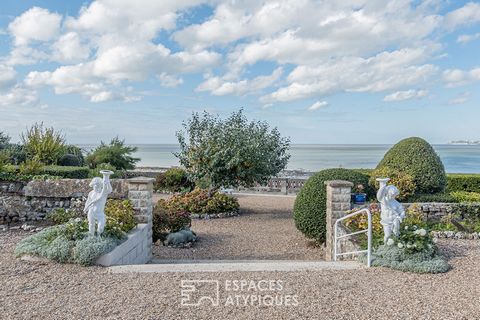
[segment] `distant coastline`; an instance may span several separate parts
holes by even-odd
[[[457,140],[449,142],[450,145],[480,145],[480,140]]]
[[[341,167],[348,168],[375,168],[386,152],[393,145],[389,144],[376,145],[342,144],[292,144],[290,150],[291,158],[287,167],[288,170],[297,170],[300,172],[315,172],[327,168]],[[432,145],[441,158],[448,173],[480,173],[480,145],[453,144]],[[179,145],[175,144],[137,144],[138,150],[134,155],[142,160],[136,165],[139,167],[164,167],[179,166],[178,159],[172,154],[179,151]],[[85,150],[90,150],[96,146],[83,144],[79,146]]]

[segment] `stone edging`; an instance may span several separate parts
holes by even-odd
[[[480,239],[480,233],[475,232],[473,233],[462,232],[448,231],[431,231],[431,234],[433,238],[440,238],[457,239],[478,240]]]
[[[240,215],[238,210],[235,210],[235,211],[219,213],[209,214],[191,214],[191,218],[194,219],[203,219],[207,220],[209,219],[226,218]]]

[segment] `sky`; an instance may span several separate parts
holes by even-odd
[[[480,139],[480,1],[334,0],[234,1],[169,0],[23,1],[1,0],[0,5],[0,129],[17,141],[21,132],[37,121],[62,130],[70,143],[97,143],[118,135],[129,143],[176,143],[175,133],[192,113],[205,110],[224,117],[242,107],[249,119],[264,120],[297,143],[343,144],[370,143],[390,144],[408,136],[420,136],[433,143],[445,143],[460,139]]]

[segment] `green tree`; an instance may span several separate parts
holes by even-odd
[[[36,123],[20,136],[23,143],[29,159],[34,159],[48,165],[49,164],[56,164],[58,160],[65,152],[65,139],[63,134],[61,131],[57,131],[52,127],[48,128],[44,127],[43,123]]]
[[[290,144],[290,140],[281,136],[277,128],[271,130],[266,122],[256,121],[249,122],[243,113],[243,109],[231,114],[228,118],[224,120],[205,112],[202,117],[197,113],[193,113],[191,118],[183,123],[184,130],[177,132],[177,137],[180,144],[181,151],[174,154],[186,169],[190,180],[215,190],[223,186],[251,186],[257,183],[265,183],[272,176],[277,174],[286,167],[290,156],[287,152]]]
[[[10,140],[10,136],[9,135],[5,133],[0,131],[0,150],[4,149],[5,148],[9,145]]]
[[[103,163],[107,163],[113,166],[118,170],[134,169],[136,161],[137,162],[141,160],[130,155],[137,151],[137,147],[126,146],[124,141],[116,137],[111,140],[110,144],[107,144],[102,141],[100,145],[92,152],[87,156],[86,161],[91,168],[95,168],[99,165]]]

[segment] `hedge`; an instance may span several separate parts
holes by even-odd
[[[397,170],[411,175],[416,186],[416,192],[430,194],[444,191],[446,184],[446,175],[445,170],[440,158],[430,144],[426,141],[417,137],[411,137],[400,141],[391,148],[385,155],[378,165],[376,169],[387,167],[391,169]]]
[[[368,176],[364,174],[354,170],[339,168],[323,170],[310,177],[305,183],[296,198],[293,209],[295,226],[307,237],[321,242],[325,242],[326,232],[326,187],[324,182],[330,180],[344,180],[352,182],[355,185],[361,184],[366,187],[365,191],[369,197],[373,197],[374,193],[368,185]]]
[[[475,192],[480,193],[480,174],[447,174],[447,191],[450,192],[458,191]]]
[[[45,166],[42,171],[44,175],[45,174],[53,176],[59,176],[63,178],[70,179],[85,179],[89,177],[89,168],[87,167],[62,166],[61,166]]]

